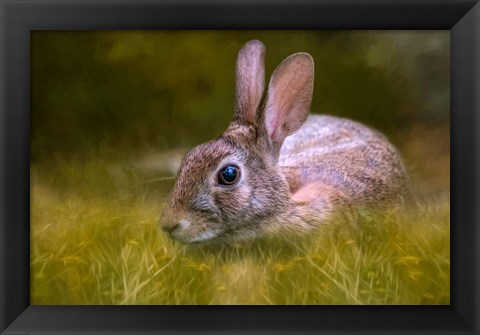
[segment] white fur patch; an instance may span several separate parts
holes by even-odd
[[[210,230],[200,233],[195,237],[189,241],[190,243],[195,242],[202,242],[207,241],[214,238],[218,236],[218,232]]]

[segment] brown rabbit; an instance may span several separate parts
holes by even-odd
[[[296,53],[285,59],[273,72],[267,91],[264,96],[264,65],[265,47],[261,42],[254,40],[247,43],[239,52],[236,69],[236,102],[233,120],[227,130],[219,137],[207,143],[199,145],[185,155],[180,166],[173,191],[160,220],[161,227],[174,238],[185,243],[210,242],[228,242],[268,235],[276,231],[308,232],[348,208],[368,206],[380,207],[391,203],[402,197],[406,189],[406,174],[401,160],[396,150],[383,135],[365,126],[350,120],[330,116],[308,115],[313,93],[314,65],[312,57],[306,53]]]

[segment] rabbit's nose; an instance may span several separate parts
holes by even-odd
[[[167,233],[172,233],[179,225],[179,221],[172,215],[171,214],[169,210],[165,210],[160,217],[158,222],[162,230]]]
[[[169,233],[171,233],[179,226],[179,222],[175,220],[162,220],[160,224],[161,224],[161,228],[164,232]]]
[[[162,224],[162,230],[165,232],[170,234],[173,233],[174,230],[178,228],[178,222],[170,222],[167,224]]]
[[[163,225],[162,226],[162,230],[167,233],[171,233],[180,225],[177,223],[173,223],[175,224]]]

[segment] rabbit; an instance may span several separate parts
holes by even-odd
[[[186,244],[211,243],[233,243],[282,232],[308,233],[339,214],[352,208],[388,206],[402,198],[407,188],[407,177],[401,157],[393,145],[380,133],[352,120],[326,115],[309,115],[314,83],[314,61],[308,53],[299,52],[287,57],[273,72],[266,92],[264,92],[265,71],[264,67],[265,47],[260,41],[253,40],[246,43],[238,53],[236,68],[236,98],[233,119],[226,131],[217,138],[194,148],[184,156],[177,174],[173,190],[160,218],[160,225],[172,238]]]

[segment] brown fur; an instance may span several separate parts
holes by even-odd
[[[251,41],[245,45],[239,53],[237,64],[236,107],[233,121],[227,130],[218,138],[196,147],[184,157],[169,201],[161,218],[161,225],[172,237],[185,243],[221,241],[225,242],[253,238],[283,230],[296,233],[307,232],[332,219],[338,214],[359,206],[381,207],[394,202],[406,193],[406,173],[398,153],[382,134],[353,121],[329,116],[308,115],[313,91],[313,61],[308,54],[302,53],[292,55],[279,65],[273,74],[266,94],[262,99],[264,88],[264,46],[258,41]],[[218,184],[218,173],[224,166],[232,164],[239,167],[241,176],[237,184],[229,186]]]

